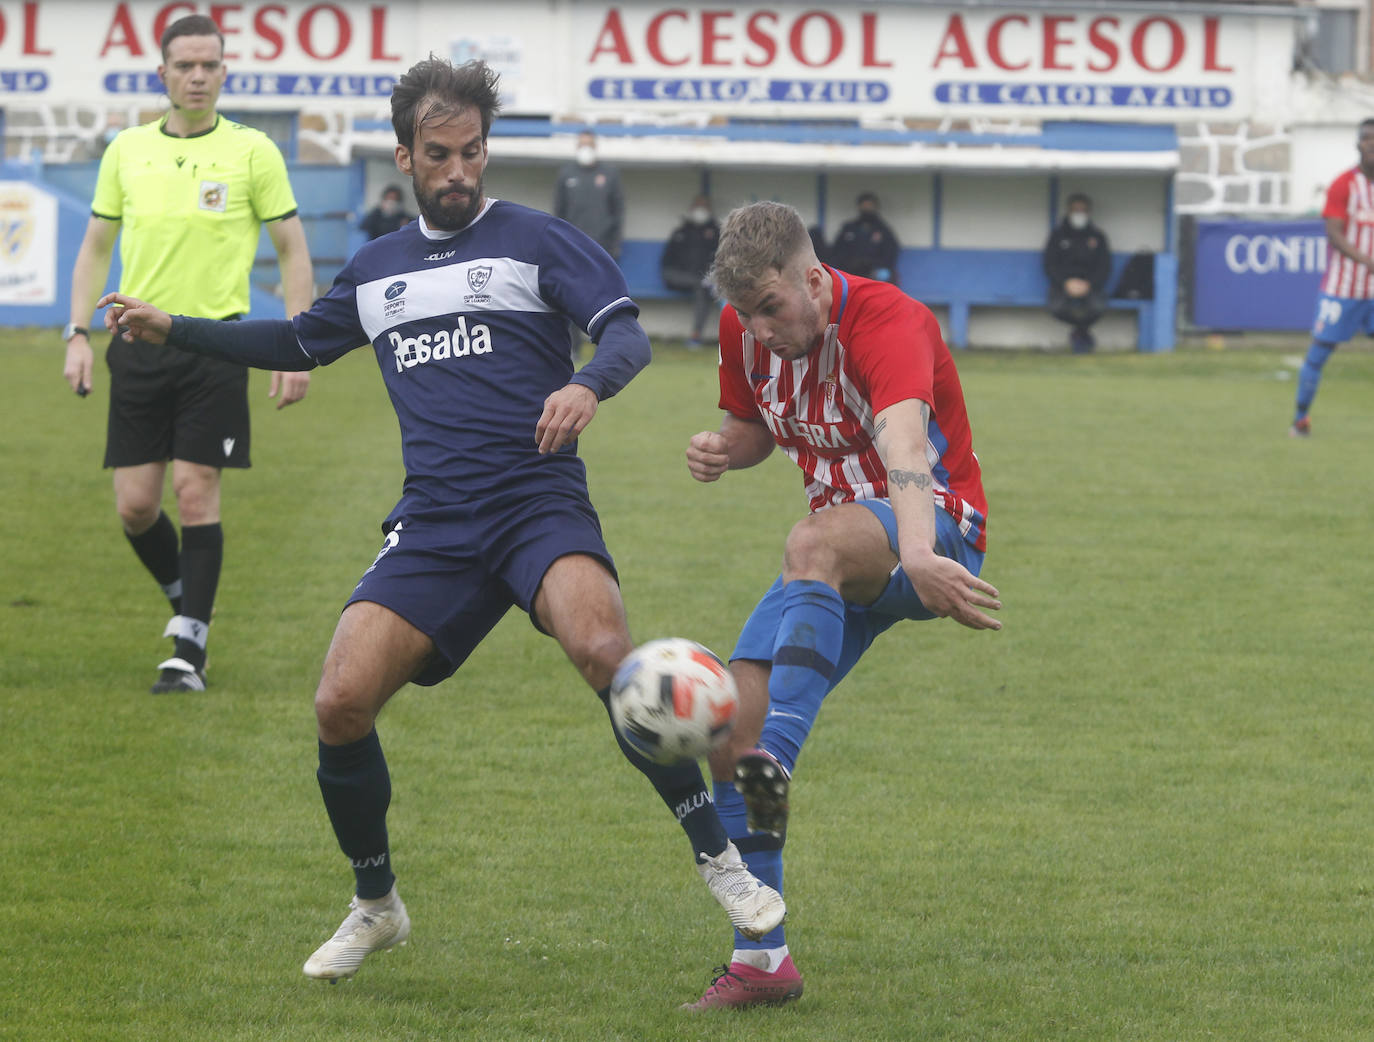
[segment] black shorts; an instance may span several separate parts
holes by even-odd
[[[244,366],[144,343],[129,343],[116,338],[111,341],[106,354],[111,388],[104,467],[127,467],[175,459],[221,468],[246,468],[250,466],[250,419],[247,393],[248,371]]]

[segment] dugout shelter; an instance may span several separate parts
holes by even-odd
[[[1118,301],[1098,327],[1100,345],[1164,351],[1174,343],[1176,273],[1174,219],[1180,131],[1294,113],[1289,79],[1300,12],[1294,3],[1034,0],[966,4],[935,0],[839,0],[829,5],[663,3],[659,0],[512,0],[500,5],[454,5],[446,0],[249,1],[213,6],[226,36],[223,111],[270,132],[287,156],[320,281],[330,279],[349,253],[352,222],[395,178],[386,102],[399,71],[426,54],[487,61],[502,74],[504,115],[493,128],[489,193],[542,208],[551,205],[556,168],[571,157],[576,132],[594,126],[605,159],[620,166],[628,200],[624,267],[652,332],[682,332],[688,307],[657,281],[657,254],[693,195],[706,190],[718,211],[763,197],[788,201],[832,237],[862,190],[874,191],[903,246],[898,275],[903,288],[933,305],[954,345],[1059,346],[1065,331],[1042,310],[1046,289],[1037,256],[1069,192],[1087,192],[1120,264],[1137,251],[1151,254],[1155,299]],[[153,0],[64,0],[63,5],[25,4],[0,43],[6,155],[21,162],[6,173],[0,201],[9,222],[8,249],[0,252],[0,323],[61,323],[71,263],[104,133],[152,116],[165,101],[155,72],[161,28],[192,5]],[[273,265],[262,263],[255,280],[270,287]]]

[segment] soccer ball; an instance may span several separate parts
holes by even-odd
[[[612,721],[625,742],[646,758],[665,765],[701,758],[727,741],[738,711],[738,692],[727,666],[706,647],[681,637],[650,641],[630,653],[618,668],[612,682],[609,700]]]

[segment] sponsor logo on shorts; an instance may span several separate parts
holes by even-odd
[[[222,446],[224,454],[226,458],[231,456],[235,443],[235,439],[231,437],[222,440]]]

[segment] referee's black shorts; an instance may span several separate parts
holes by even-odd
[[[243,366],[143,342],[129,343],[114,337],[105,353],[110,376],[110,399],[104,467],[125,467],[176,459],[221,468],[246,468],[250,466],[250,418],[247,393],[248,370]]]

